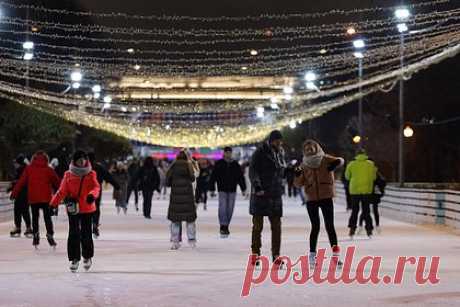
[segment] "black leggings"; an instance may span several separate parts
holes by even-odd
[[[17,199],[14,203],[14,220],[15,226],[17,229],[21,229],[22,218],[23,219],[27,228],[31,228],[31,220],[29,208],[29,205],[25,202],[18,200]]]
[[[378,228],[379,224],[379,218],[378,203],[373,203],[372,205],[372,209],[374,216],[375,224]],[[359,226],[361,227],[363,224],[365,218],[363,212],[361,212],[359,219]]]
[[[310,252],[316,252],[317,243],[320,230],[320,224],[319,209],[321,208],[326,229],[331,247],[338,244],[337,237],[334,225],[334,210],[333,203],[332,199],[326,199],[322,200],[316,201],[311,201],[307,202],[307,208],[311,224],[310,241]]]
[[[52,224],[51,213],[51,208],[50,208],[48,203],[41,203],[39,204],[31,204],[32,216],[32,225],[33,233],[35,234],[39,234],[39,223],[40,209],[44,210],[43,211],[44,218],[45,224],[47,230],[47,234],[52,235],[54,234],[53,223]]]

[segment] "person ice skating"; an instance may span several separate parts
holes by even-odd
[[[101,164],[96,161],[96,156],[94,152],[88,152],[88,158],[93,169],[96,173],[98,182],[100,186],[100,190],[95,202],[96,209],[93,215],[93,226],[92,231],[95,238],[98,238],[100,235],[100,217],[101,213],[100,209],[102,198],[102,192],[103,182],[106,182],[112,185],[112,186],[115,191],[119,189],[120,187],[108,170]]]
[[[292,160],[288,165],[286,169],[286,173],[285,173],[287,185],[288,187],[288,196],[289,198],[293,197],[296,198],[297,196],[297,190],[295,186],[294,185],[295,173],[295,169],[297,162],[296,160]]]
[[[114,190],[113,195],[114,200],[115,198],[115,205],[117,209],[118,215],[122,210],[124,214],[127,214],[128,202],[127,204],[128,197],[128,193],[129,175],[126,166],[123,162],[119,161],[116,165],[116,168],[112,175],[113,175],[114,179],[119,185],[119,190]]]
[[[58,189],[60,183],[60,179],[54,170],[49,165],[49,159],[47,155],[44,151],[37,151],[32,158],[31,164],[26,167],[17,183],[16,183],[12,192],[11,198],[14,199],[18,198],[23,188],[27,186],[27,192],[28,202],[31,208],[32,216],[33,246],[38,247],[40,241],[39,224],[39,220],[40,210],[42,210],[47,232],[46,238],[50,246],[54,247],[57,245],[54,239],[54,232],[53,223],[51,217],[51,209],[49,205],[53,191]]]
[[[21,228],[22,220],[23,218],[26,228],[24,235],[27,237],[32,237],[33,234],[31,226],[31,222],[30,211],[27,198],[27,186],[25,185],[19,193],[17,197],[14,201],[14,221],[15,227],[10,233],[10,237],[19,237],[21,234]],[[27,165],[25,162],[25,158],[23,155],[19,155],[14,162],[15,172],[15,180],[11,189],[11,191],[20,178]]]
[[[138,210],[139,192],[139,188],[138,183],[136,180],[140,167],[139,159],[135,159],[129,164],[128,171],[129,180],[128,184],[127,199],[126,201],[128,205],[131,195],[134,191],[135,208],[137,212]]]
[[[154,161],[152,157],[145,158],[143,166],[139,170],[136,180],[139,184],[143,197],[143,214],[146,219],[151,219],[151,210],[153,194],[155,190],[159,191],[160,179],[158,170],[154,163]]]
[[[375,228],[378,234],[382,233],[381,232],[380,225],[380,218],[378,208],[379,203],[380,205],[381,199],[385,193],[386,182],[382,175],[378,172],[377,173],[377,177],[374,183],[374,188],[373,192],[371,196],[370,204],[372,205],[372,210],[374,217],[375,224]],[[364,216],[362,212],[361,213],[359,219],[359,227],[358,234],[362,233],[363,228]],[[375,190],[377,186],[380,192],[381,193],[375,193]]]
[[[232,147],[224,147],[224,156],[222,160],[217,161],[212,172],[210,180],[210,189],[213,195],[216,189],[215,185],[217,182],[218,196],[218,203],[219,207],[218,214],[220,226],[220,233],[221,237],[228,237],[230,234],[229,227],[233,214],[235,204],[237,187],[239,185],[244,197],[246,192],[246,182],[241,167],[237,161],[232,158]]]
[[[346,168],[345,175],[346,178],[349,182],[349,187],[352,204],[352,212],[350,217],[348,226],[349,228],[349,235],[352,239],[355,234],[357,226],[359,210],[361,205],[364,221],[365,219],[365,226],[368,237],[371,237],[373,230],[372,219],[370,215],[370,206],[371,198],[374,188],[374,182],[377,177],[377,169],[374,163],[368,159],[368,157],[364,151],[361,151],[355,158],[355,160],[349,163]]]
[[[161,175],[161,173],[163,174],[163,178],[164,180],[160,182],[160,189],[163,199],[166,199],[167,191],[168,188],[166,184],[166,173],[169,167],[169,164],[167,160],[165,159],[159,161],[159,166],[158,168]]]
[[[334,171],[339,167],[343,165],[344,159],[325,154],[320,145],[315,140],[306,140],[303,146],[304,155],[302,164],[295,171],[295,178],[294,183],[296,187],[303,187],[307,201],[306,206],[311,224],[309,263],[313,268],[316,264],[316,254],[318,238],[320,230],[320,221],[319,210],[321,209],[325,224],[326,229],[333,254],[338,265],[342,265],[339,259],[340,251],[338,244],[336,231],[334,225],[334,208],[333,199],[335,195],[335,185]]]
[[[209,183],[211,178],[211,168],[208,160],[203,159],[199,161],[200,172],[199,175],[196,180],[197,180],[196,188],[195,193],[195,199],[197,204],[202,203],[203,203],[203,209],[207,211],[207,196],[209,187]]]
[[[264,217],[268,217],[271,225],[272,241],[272,257],[275,265],[280,266],[284,263],[276,258],[280,257],[281,235],[281,218],[283,214],[282,193],[282,183],[284,172],[286,165],[284,158],[284,152],[282,148],[282,135],[280,131],[276,130],[270,133],[268,140],[261,145],[254,153],[251,160],[249,174],[252,187],[250,203],[250,212],[253,224],[252,231],[252,263],[257,265],[261,247],[261,236],[263,228]]]
[[[74,154],[68,171],[65,174],[59,189],[51,201],[51,206],[56,207],[63,201],[67,204],[72,203],[76,204],[76,210],[71,212],[68,207],[68,212],[69,228],[67,246],[68,258],[70,262],[70,270],[75,273],[78,269],[80,260],[83,256],[83,266],[86,271],[89,270],[92,264],[92,259],[94,255],[94,245],[92,235],[92,220],[93,214],[96,210],[95,201],[100,194],[100,185],[97,179],[97,174],[92,168],[87,155],[84,151],[77,150]]]
[[[195,247],[196,241],[196,224],[195,222],[197,218],[195,201],[194,200],[193,182],[195,181],[195,171],[190,157],[182,149],[175,160],[170,166],[167,172],[166,177],[167,185],[171,187],[170,200],[168,210],[168,218],[171,222],[170,228],[172,245],[171,250],[176,250],[180,248],[182,222],[186,222],[186,230],[189,244],[193,247]]]

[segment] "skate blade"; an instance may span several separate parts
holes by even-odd
[[[20,234],[13,234],[15,235],[10,234],[10,237],[13,238],[19,238],[20,236]]]

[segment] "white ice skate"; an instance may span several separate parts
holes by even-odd
[[[310,252],[309,255],[309,264],[310,270],[314,270],[316,267],[316,252]]]
[[[180,247],[180,243],[178,242],[173,242],[173,243],[170,249],[172,251],[178,250]]]
[[[83,262],[83,268],[86,270],[84,271],[88,271],[91,267],[92,265],[92,261],[91,258],[87,259],[84,259]]]
[[[69,267],[71,272],[74,273],[76,273],[78,269],[79,265],[79,261],[75,260],[74,260],[70,263],[70,267]]]

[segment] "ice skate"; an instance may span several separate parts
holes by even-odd
[[[35,233],[33,236],[33,247],[34,245],[35,249],[39,249],[38,248],[40,241],[40,237],[38,233]]]
[[[55,249],[57,245],[56,241],[54,239],[53,235],[49,234],[47,234],[47,240],[50,246]]]
[[[220,228],[220,237],[223,238],[228,238],[230,234],[229,229],[228,231],[228,226],[225,226],[221,225]]]
[[[173,242],[173,243],[170,249],[172,251],[178,250],[180,247],[180,243],[178,242]]]
[[[316,267],[316,252],[310,252],[309,255],[309,266],[310,270],[314,270]]]
[[[331,258],[331,262],[336,264],[336,267],[340,269],[343,265],[342,261],[340,259],[340,247],[338,246],[333,246],[332,249],[333,253],[333,257]]]
[[[355,229],[351,228],[350,227],[349,234],[350,240],[353,240],[354,238],[355,233]]]
[[[79,265],[79,261],[78,260],[74,260],[70,263],[70,267],[69,268],[72,273],[76,273],[78,269]]]
[[[93,229],[93,235],[94,239],[98,239],[100,235],[99,228],[96,226],[94,226]]]
[[[259,255],[255,254],[252,254],[251,257],[251,265],[258,267],[260,264]]]
[[[123,211],[124,215],[127,215],[127,207],[123,207]]]
[[[33,232],[31,228],[29,226],[24,233],[24,237],[25,236],[28,238],[32,238],[33,236]]]
[[[273,266],[274,268],[279,270],[283,270],[285,269],[285,265],[284,261],[283,261],[278,257],[272,257],[274,258],[273,261]]]
[[[21,235],[21,229],[17,228],[16,228],[11,231],[10,232],[10,236],[13,237],[20,237]]]
[[[83,262],[83,268],[86,270],[84,271],[88,271],[91,268],[92,264],[92,259],[90,258],[88,259],[84,259]]]

